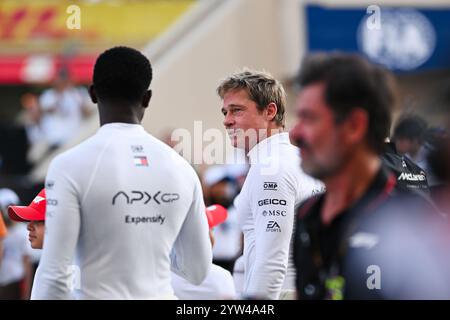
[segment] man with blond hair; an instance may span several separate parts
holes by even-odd
[[[291,298],[295,288],[294,283],[295,277],[293,265],[290,258],[291,239],[293,228],[295,206],[316,192],[322,191],[322,184],[303,173],[300,168],[299,150],[290,143],[288,133],[284,131],[286,96],[282,85],[268,73],[259,71],[245,70],[223,80],[217,89],[217,93],[223,101],[222,112],[224,116],[224,124],[233,146],[245,150],[251,166],[241,192],[235,201],[239,223],[244,235],[244,255],[245,274],[242,294],[244,298],[259,298],[268,299]]]

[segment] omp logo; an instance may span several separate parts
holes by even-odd
[[[40,203],[40,202],[45,200],[46,199],[40,196],[36,196],[33,201],[33,203],[37,203],[36,204]]]
[[[273,205],[281,205],[286,206],[287,204],[286,200],[280,199],[263,199],[258,201],[258,206]]]
[[[282,210],[264,210],[262,213],[263,216],[286,216],[286,211]]]
[[[425,173],[424,175],[423,173],[417,174],[407,173],[403,172],[398,178],[398,181],[406,180],[407,181],[425,181],[426,179]]]
[[[266,232],[281,232],[281,229],[279,225],[276,221],[269,221],[267,225]]]
[[[143,204],[147,204],[152,200],[159,205],[162,203],[171,203],[180,199],[180,195],[177,193],[163,193],[159,191],[153,195],[146,192],[136,191],[132,191],[128,194],[127,192],[123,191],[119,191],[113,196],[112,201],[112,205],[115,205],[117,201],[121,199],[127,203],[125,204],[132,204],[136,202],[143,202]]]
[[[264,190],[270,190],[277,191],[277,183],[275,182],[264,182],[263,186]]]

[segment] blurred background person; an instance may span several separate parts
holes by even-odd
[[[444,142],[448,136],[448,130],[445,125],[439,124],[428,128],[425,134],[425,140],[420,150],[417,163],[420,167],[424,169],[427,174],[427,178],[430,191],[432,198],[436,188],[437,188],[444,183],[439,176],[435,174],[435,171],[432,167],[430,163],[430,154],[435,153],[437,148],[441,146],[443,140]]]
[[[40,120],[42,115],[38,101],[38,96],[30,92],[24,94],[21,98],[21,104],[24,112],[23,117],[23,122],[28,138],[30,144],[32,145],[39,142],[42,138],[42,132]]]
[[[7,234],[7,229],[3,219],[3,215],[1,213],[0,216],[0,268],[1,266],[3,255],[3,241]]]
[[[414,115],[407,115],[400,118],[400,119],[394,127],[393,134],[391,140],[395,145],[397,152],[401,155],[405,155],[407,156],[416,163],[424,159],[419,159],[419,152],[423,146],[425,140],[425,136],[427,129],[427,124],[425,120],[418,116]]]
[[[413,154],[417,154],[422,145],[425,121],[418,117],[405,117],[400,120],[395,127],[393,136],[388,143],[386,142],[384,151],[382,155],[383,164],[391,170],[397,177],[396,189],[407,190],[419,192],[429,197],[428,173],[413,160],[409,157],[408,152],[412,152]]]
[[[225,300],[236,299],[236,291],[231,273],[227,270],[214,263],[213,263],[210,268],[206,277],[200,285],[194,285],[181,277],[172,272],[172,279],[171,283],[174,290],[175,296],[182,300]],[[208,218],[208,223],[210,230],[210,238],[212,246],[213,248],[216,243],[213,232],[213,228],[223,223],[227,218],[227,211],[222,205],[211,205],[206,208],[206,214]]]
[[[234,165],[234,172],[230,165],[217,165],[207,168],[203,174],[202,179],[205,195],[205,203],[208,205],[219,204],[225,207],[228,212],[228,217],[224,222],[216,226],[213,231],[215,240],[215,245],[213,248],[213,262],[231,272],[233,271],[233,266],[236,259],[240,254],[242,250],[241,245],[241,230],[238,223],[236,210],[233,204],[235,198],[239,192],[240,188],[238,180],[241,175],[245,175],[247,167],[245,164],[242,168],[236,168],[240,165]]]
[[[8,206],[21,204],[16,192],[4,188],[0,190],[0,210],[6,223],[8,229],[8,233],[3,242],[4,247],[3,250],[2,262],[0,266],[0,299],[14,300],[25,299],[29,299],[30,295],[32,271],[31,267],[30,254],[27,238],[27,230],[24,224],[12,221],[7,214],[8,210]]]
[[[402,160],[402,167],[406,169],[397,169],[399,179],[398,182],[406,187],[418,190],[425,190],[429,193],[433,193],[434,188],[442,183],[431,168],[428,159],[429,154],[433,152],[439,142],[446,134],[445,128],[441,126],[429,126],[425,120],[418,115],[411,114],[401,115],[394,127],[390,145],[390,150],[395,150],[400,156]],[[410,173],[405,175],[400,177],[401,172]]]
[[[75,87],[71,81],[69,71],[63,68],[58,72],[52,87],[43,92],[39,99],[40,113],[41,111],[40,121],[40,125],[42,136],[51,148],[57,148],[74,136],[80,127],[82,120],[90,115],[94,110],[93,104],[89,100],[89,96],[87,90],[83,87]]]
[[[434,147],[427,156],[427,161],[429,165],[430,171],[436,178],[440,182],[435,185],[432,194],[434,200],[442,211],[450,213],[450,136],[447,132],[450,132],[450,112],[448,111],[447,115],[445,117],[447,124],[445,128],[447,133],[446,134],[441,133],[434,141]],[[449,88],[448,103],[450,107],[450,90]]]
[[[298,97],[297,112],[298,121],[292,133],[292,137],[300,148],[302,157],[302,167],[306,173],[324,181],[327,193],[310,198],[302,204],[298,211],[295,233],[295,260],[297,271],[297,292],[300,299],[387,299],[448,298],[448,274],[445,270],[448,261],[437,257],[447,256],[443,250],[448,243],[438,246],[432,231],[444,221],[434,207],[419,194],[396,190],[397,177],[383,165],[380,157],[385,147],[384,139],[388,136],[394,96],[391,76],[387,71],[359,56],[341,53],[327,54],[309,55],[304,61],[298,79],[301,89]]]

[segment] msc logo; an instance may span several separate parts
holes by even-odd
[[[276,221],[269,221],[267,225],[266,232],[281,232],[281,229],[279,225]]]
[[[263,216],[286,216],[286,211],[278,210],[265,210],[262,212]]]
[[[273,205],[281,205],[286,206],[287,203],[286,200],[278,199],[265,199],[263,200],[259,200],[258,202],[258,206]]]
[[[162,203],[171,203],[175,201],[179,200],[180,196],[178,193],[162,193],[159,190],[156,194],[152,195],[146,192],[136,191],[131,191],[131,194],[128,194],[124,191],[120,191],[114,195],[112,199],[112,206],[121,199],[127,203],[125,204],[132,204],[136,202],[143,202],[143,204],[148,204],[152,200],[159,205]]]
[[[264,190],[270,190],[277,191],[277,183],[275,182],[264,182],[264,186],[263,184]]]

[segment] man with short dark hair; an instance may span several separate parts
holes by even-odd
[[[388,73],[359,56],[335,53],[312,55],[305,59],[299,77],[300,91],[297,104],[297,124],[290,134],[301,150],[302,167],[306,173],[322,180],[326,187],[326,193],[307,200],[298,210],[295,237],[295,259],[297,274],[297,291],[299,299],[335,299],[441,297],[446,295],[441,283],[444,278],[426,276],[420,271],[427,264],[438,269],[433,256],[436,252],[430,243],[431,217],[434,209],[427,202],[419,197],[407,196],[401,198],[395,194],[396,177],[383,166],[380,156],[384,149],[384,141],[388,134],[393,96]],[[424,287],[418,278],[428,280],[429,287]]]
[[[409,115],[401,117],[395,126],[392,138],[392,142],[393,142],[398,153],[402,155],[406,155],[411,158],[411,160],[415,161],[420,149],[423,144],[427,128],[427,124],[424,119],[416,115]]]
[[[148,88],[152,79],[152,68],[147,58],[138,51],[127,47],[116,47],[106,51],[99,56],[94,67],[93,84],[89,90],[93,102],[98,104],[101,127],[95,135],[74,148],[58,156],[52,161],[46,179],[47,206],[46,215],[46,231],[41,262],[35,278],[32,294],[32,299],[67,299],[71,297],[69,286],[71,272],[70,268],[76,253],[81,275],[80,291],[75,294],[82,299],[168,299],[175,298],[170,283],[170,269],[195,284],[200,284],[207,274],[212,258],[208,227],[200,182],[194,170],[185,160],[169,147],[146,132],[140,124],[151,97],[151,92]]]

